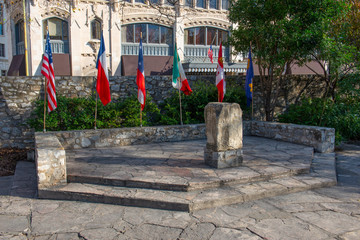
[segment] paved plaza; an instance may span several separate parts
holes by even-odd
[[[193,239],[331,239],[360,239],[360,147],[353,145],[344,145],[343,150],[336,153],[337,162],[336,166],[338,182],[337,186],[267,198],[259,200],[195,211],[191,213],[178,211],[173,211],[84,202],[51,200],[35,199],[36,191],[35,168],[34,164],[29,162],[20,162],[14,176],[0,178],[0,239]],[[191,173],[187,171],[182,173],[185,180]],[[159,179],[165,175],[164,171],[160,171]],[[159,165],[153,165],[152,168],[158,169]],[[207,175],[212,173],[206,170]]]

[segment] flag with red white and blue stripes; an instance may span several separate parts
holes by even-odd
[[[100,47],[97,60],[96,67],[98,70],[97,78],[96,87],[97,92],[101,101],[104,106],[108,104],[111,100],[111,97],[109,83],[108,73],[106,61],[105,45],[104,43],[103,34],[101,34],[101,38]]]
[[[143,110],[145,106],[146,97],[145,80],[144,68],[143,53],[142,39],[140,39],[139,51],[138,64],[137,72],[136,83],[138,87],[138,101],[140,102],[141,106],[141,110]]]
[[[46,91],[48,98],[48,112],[50,112],[56,109],[57,107],[56,93],[55,84],[55,78],[53,62],[50,41],[49,32],[47,31],[46,43],[45,50],[43,57],[41,72],[43,76],[47,79],[46,87]]]

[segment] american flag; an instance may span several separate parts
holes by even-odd
[[[208,56],[210,59],[212,64],[213,62],[213,52],[212,45],[210,45],[208,52]]]
[[[57,107],[56,95],[55,84],[55,78],[54,71],[50,41],[49,32],[47,32],[47,34],[45,50],[43,57],[43,59],[41,71],[42,75],[44,75],[47,80],[47,86],[46,90],[48,99],[48,112],[50,112],[56,109]]]

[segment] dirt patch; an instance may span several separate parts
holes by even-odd
[[[1,148],[0,151],[0,176],[6,176],[13,175],[15,171],[16,163],[21,160],[23,161],[27,160],[27,152],[30,150],[28,149],[8,148]]]

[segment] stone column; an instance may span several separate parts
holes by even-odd
[[[212,167],[219,168],[236,167],[241,165],[243,159],[242,154],[243,139],[242,118],[242,111],[238,103],[221,103],[215,102],[213,103],[209,103],[205,108],[205,118],[207,142],[204,152],[205,163]]]

